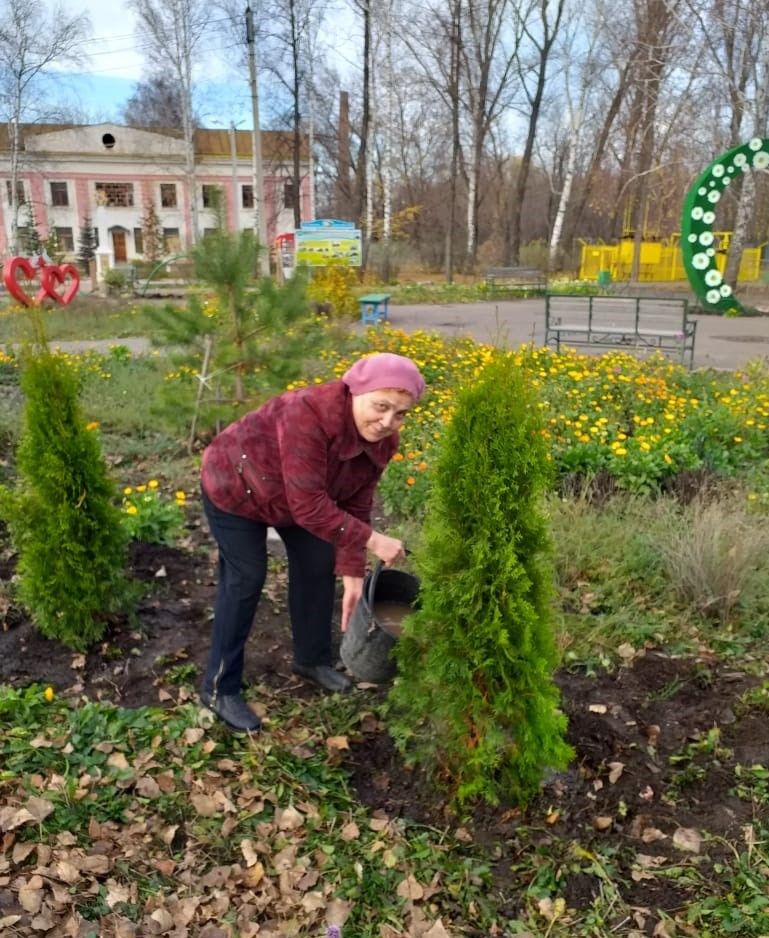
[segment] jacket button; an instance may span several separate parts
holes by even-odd
[[[251,495],[249,494],[253,494],[252,493],[250,489],[247,489],[246,492],[246,494]]]

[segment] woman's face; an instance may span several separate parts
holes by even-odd
[[[399,430],[403,423],[406,414],[414,402],[414,398],[407,392],[395,389],[382,389],[352,396],[352,412],[356,428],[361,437],[369,442],[377,442]]]

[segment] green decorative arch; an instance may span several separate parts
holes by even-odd
[[[705,308],[725,313],[740,314],[744,309],[734,296],[731,287],[725,283],[716,263],[715,237],[713,231],[716,214],[715,210],[723,192],[735,177],[748,169],[765,169],[769,167],[769,139],[755,138],[727,151],[712,162],[696,180],[685,197],[681,230],[681,247],[684,266],[691,286]]]

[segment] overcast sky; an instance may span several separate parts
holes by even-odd
[[[59,93],[93,120],[117,119],[123,105],[131,94],[136,83],[142,77],[144,62],[140,38],[135,33],[135,16],[123,0],[69,0],[67,7],[70,12],[83,11],[88,13],[92,26],[91,38],[84,45],[90,59],[83,64],[83,69],[69,74]],[[212,59],[199,71],[206,76],[207,85],[201,85],[198,107],[204,126],[227,126],[232,121],[244,129],[250,127],[251,117],[250,95],[246,69],[241,79],[227,74],[216,42],[213,38],[208,47],[201,50],[202,56],[210,50]],[[337,12],[334,16],[334,37],[328,41],[339,44],[339,18],[348,19],[346,14]],[[269,102],[265,101],[260,111],[263,125],[269,108]],[[356,54],[351,46],[347,56],[352,57]],[[340,59],[340,67],[347,67]]]

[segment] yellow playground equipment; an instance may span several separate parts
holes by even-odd
[[[633,238],[624,238],[615,244],[593,243],[582,242],[579,279],[596,281],[601,284],[631,279],[633,261],[634,243]],[[638,279],[642,281],[675,281],[688,279],[683,264],[678,234],[664,240],[643,240],[640,245],[640,251]],[[761,271],[761,256],[764,245],[744,248],[738,274],[738,280],[743,281],[759,280]],[[715,237],[716,263],[720,272],[724,273],[731,232],[714,232]]]

